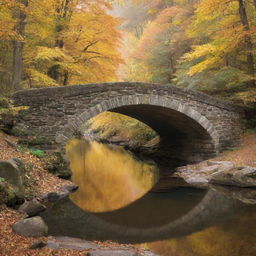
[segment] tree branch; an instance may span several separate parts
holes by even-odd
[[[85,52],[92,46],[99,42],[101,40],[97,40],[95,41],[94,41],[88,44],[83,50],[83,52]]]

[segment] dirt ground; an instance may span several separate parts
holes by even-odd
[[[256,132],[251,132],[253,133],[247,133],[242,136],[241,141],[241,145],[237,148],[233,150],[223,152],[221,155],[216,158],[217,159],[223,161],[231,161],[238,165],[242,166],[245,165],[256,167]]]

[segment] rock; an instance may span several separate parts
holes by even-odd
[[[51,192],[38,196],[38,198],[44,201],[53,202],[55,202],[61,200],[63,198],[68,197],[71,193],[75,192],[78,188],[78,186],[73,184],[74,185],[65,185],[61,187],[60,192],[61,193]]]
[[[21,213],[26,213],[29,217],[37,215],[41,212],[45,210],[46,208],[45,206],[36,199],[32,199],[34,200],[24,202],[19,208],[18,211],[23,212]]]
[[[233,166],[235,166],[233,165],[235,164],[230,161],[219,161],[210,160],[206,161],[208,166],[218,165]]]
[[[71,193],[75,192],[78,188],[78,186],[76,185],[65,185],[59,190],[61,190],[59,194],[57,195],[59,195],[59,199],[58,200],[62,199],[63,198],[68,197]]]
[[[205,188],[209,188],[210,184],[216,184],[232,186],[241,187],[256,187],[256,168],[250,167],[249,166],[237,167],[231,162],[227,161],[206,161],[196,165],[190,165],[183,167],[178,168],[173,177],[177,177],[181,178],[188,184],[194,187]]]
[[[93,251],[86,254],[86,256],[139,256],[141,255],[136,252],[129,250],[99,250],[97,251]]]
[[[56,173],[56,176],[62,179],[69,180],[71,177],[71,171],[67,168],[68,169],[60,170]]]
[[[212,185],[211,188],[212,189],[227,196],[238,200],[248,205],[249,204],[256,204],[256,190],[251,188],[242,188],[229,186],[217,185]]]
[[[246,166],[242,167],[234,167],[230,169],[226,169],[217,173],[214,173],[210,178],[209,182],[214,184],[218,184],[231,186],[244,187],[256,187],[256,168]]]
[[[50,152],[52,153],[47,153],[45,157],[42,160],[44,163],[46,169],[51,173],[52,173],[57,176],[64,179],[70,179],[71,175],[71,171],[68,165],[68,162],[65,160],[60,152]]]
[[[150,251],[144,251],[143,256],[160,256]]]
[[[4,181],[0,181],[0,205],[4,204],[8,204],[6,205],[11,206],[15,204],[18,199],[18,198],[12,186],[8,182]]]
[[[207,162],[206,162],[195,165],[190,165],[178,168],[177,167],[177,171],[173,174],[173,177],[180,178],[182,178],[185,182],[191,186],[201,188],[207,188],[209,185],[209,176],[213,173],[217,171],[219,166],[217,165],[213,165],[209,166]]]
[[[70,193],[75,192],[78,188],[78,186],[73,184],[74,185],[65,185],[61,187],[61,191],[66,192],[66,191]]]
[[[47,200],[50,202],[55,202],[59,200],[60,199],[60,195],[58,193],[54,192],[49,192],[47,195]]]
[[[85,240],[76,238],[66,237],[52,237],[48,240],[47,244],[47,248],[56,249],[71,249],[80,251],[85,250],[97,249],[101,247],[100,246],[96,244],[94,244]]]
[[[4,178],[4,179],[12,185],[17,192],[23,193],[23,189],[24,175],[25,170],[24,165],[22,161],[16,158],[14,158],[7,161],[0,161],[0,177]]]
[[[23,236],[30,237],[37,237],[46,236],[48,232],[48,228],[44,221],[41,217],[37,216],[35,217],[29,218],[21,220],[16,223],[12,226],[13,231],[18,234]]]
[[[61,199],[62,198],[61,194],[54,192],[48,192],[50,193],[43,194],[38,196],[39,199],[47,202],[55,202]]]
[[[34,243],[33,243],[30,248],[31,249],[41,249],[45,247],[46,247],[47,243],[46,243],[43,241],[38,241]]]

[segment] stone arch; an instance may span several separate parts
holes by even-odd
[[[213,124],[203,115],[188,104],[180,102],[167,96],[162,96],[150,94],[144,95],[127,95],[111,98],[107,100],[104,100],[94,106],[91,106],[85,109],[84,109],[82,113],[68,120],[68,124],[64,128],[56,137],[56,142],[63,146],[72,138],[75,134],[80,133],[80,128],[86,121],[95,116],[103,112],[119,108],[124,106],[141,105],[148,105],[162,107],[176,111],[193,120],[201,126],[207,133],[212,140],[213,141],[215,153],[218,153],[220,149],[220,136],[218,132],[215,128]]]

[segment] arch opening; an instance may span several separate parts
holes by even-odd
[[[171,170],[179,166],[199,162],[207,159],[216,154],[216,145],[213,139],[207,131],[196,121],[182,113],[172,109],[164,107],[145,104],[141,104],[139,105],[130,105],[118,107],[110,110],[109,111],[126,115],[136,119],[146,124],[159,134],[160,138],[159,148],[150,157],[158,163],[162,167],[165,169]]]
[[[83,134],[82,127],[85,122],[101,113],[106,111],[119,113],[136,119],[146,124],[159,134],[161,139],[158,150],[150,157],[159,165],[161,169],[171,171],[177,167],[202,161],[210,158],[216,155],[220,149],[220,138],[219,133],[210,121],[205,117],[203,109],[196,109],[186,103],[169,98],[165,96],[151,95],[130,95],[112,98],[103,101],[86,109],[81,110],[79,115],[71,119],[61,135],[57,137],[57,141],[64,146],[76,133]]]

